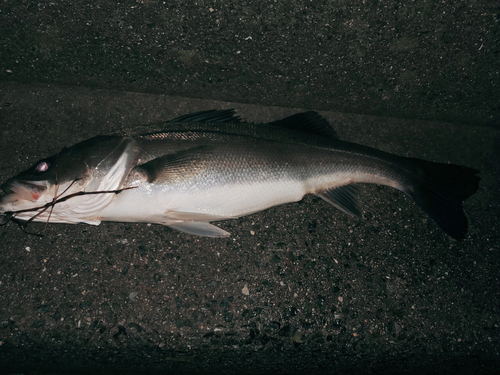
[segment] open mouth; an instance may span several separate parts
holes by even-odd
[[[47,188],[46,182],[42,181],[29,181],[9,180],[1,186],[4,193],[0,198],[2,204],[6,203],[6,201],[10,201],[25,200],[32,202],[36,202],[45,191]]]

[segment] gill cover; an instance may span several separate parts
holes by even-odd
[[[55,155],[37,162],[30,168],[7,181],[2,187],[5,193],[0,200],[0,213],[10,212],[15,214],[16,219],[29,220],[43,205],[65,196],[79,192],[92,192],[119,189],[131,168],[131,164],[135,154],[135,143],[133,139],[114,136],[98,136],[65,149]],[[112,200],[114,194],[95,194],[73,197],[53,206],[50,215],[50,222],[69,223],[86,222],[94,224],[99,224],[95,219],[96,214]],[[49,209],[36,217],[35,221],[42,221],[47,219]],[[16,211],[25,211],[29,212],[16,213]]]

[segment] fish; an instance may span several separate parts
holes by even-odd
[[[185,115],[153,127],[120,130],[106,135],[99,135],[64,149],[56,154],[38,161],[31,167],[1,184],[0,215],[3,224],[12,219],[18,222],[43,221],[53,223],[82,223],[97,225],[104,221],[160,224],[188,234],[209,237],[228,237],[229,233],[212,222],[239,218],[283,204],[300,201],[306,194],[314,194],[349,215],[362,218],[357,199],[362,184],[374,184],[392,187],[401,191],[414,200],[447,235],[458,240],[466,236],[468,225],[462,202],[479,190],[479,170],[460,165],[440,163],[396,155],[363,145],[341,140],[325,118],[312,111],[300,113],[265,124],[252,124],[242,121],[232,109],[203,111]]]

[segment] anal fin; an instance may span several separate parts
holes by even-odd
[[[359,209],[356,201],[356,197],[358,193],[358,186],[350,184],[342,186],[316,193],[316,195],[337,208],[346,213],[357,218],[361,218],[361,213]]]

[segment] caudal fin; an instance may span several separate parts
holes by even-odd
[[[480,178],[476,175],[480,172],[475,169],[457,165],[430,162],[418,159],[411,159],[417,164],[419,172],[417,173],[414,184],[405,191],[447,234],[456,239],[460,239],[464,238],[467,232],[468,223],[463,210],[462,202],[478,190]]]

